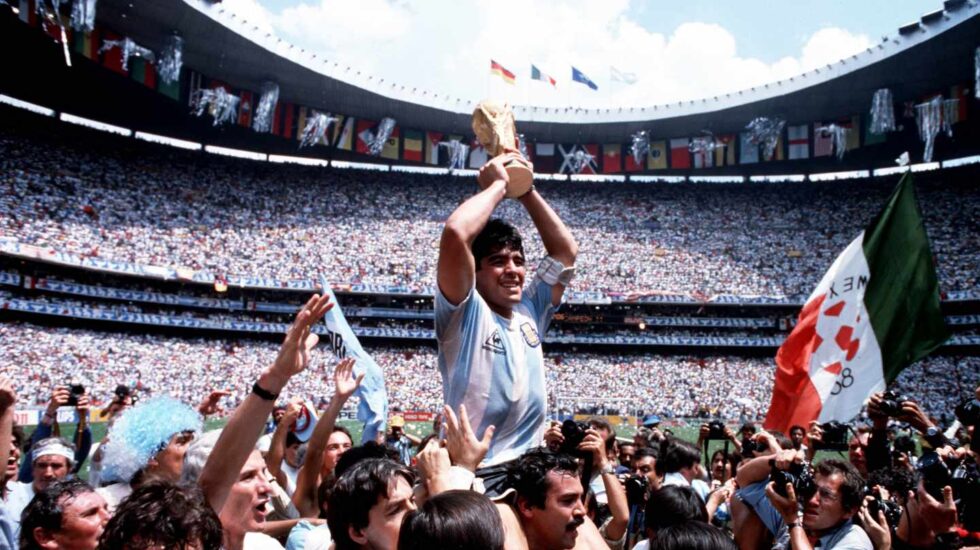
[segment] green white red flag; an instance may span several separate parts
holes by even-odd
[[[810,421],[849,421],[857,415],[870,394],[883,390],[905,367],[930,353],[949,337],[941,311],[938,283],[926,233],[916,201],[912,177],[906,173],[890,197],[885,207],[868,226],[838,257],[803,306],[796,326],[776,354],[777,367],[771,404],[764,423],[766,429],[787,432],[792,425],[807,426]]]

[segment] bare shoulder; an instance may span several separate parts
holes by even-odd
[[[589,518],[585,518],[584,523],[578,527],[578,534],[574,548],[576,550],[608,550],[608,546],[600,533],[598,528]]]
[[[528,550],[528,545],[527,540],[516,514],[513,509],[509,504],[502,502],[497,502],[495,505],[499,513],[503,527],[505,536],[505,550]]]

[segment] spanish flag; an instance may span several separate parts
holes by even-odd
[[[509,84],[515,84],[516,79],[515,74],[505,68],[494,60],[491,60],[491,74],[499,76],[506,82]]]

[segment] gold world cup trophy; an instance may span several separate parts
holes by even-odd
[[[514,115],[509,105],[505,103],[501,104],[490,100],[484,100],[475,108],[472,119],[472,127],[477,139],[492,158],[505,152],[506,148],[518,150],[518,143]],[[533,182],[533,172],[529,162],[518,153],[517,157],[506,162],[504,166],[509,178],[509,182],[506,191],[506,197],[511,198],[523,196],[531,189]]]

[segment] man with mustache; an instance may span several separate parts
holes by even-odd
[[[438,364],[442,375],[445,401],[455,411],[464,403],[478,435],[494,429],[489,451],[478,474],[490,496],[503,492],[507,463],[541,443],[546,425],[547,399],[541,341],[571,279],[578,247],[569,230],[534,187],[516,199],[524,206],[536,226],[547,253],[526,290],[524,286],[527,270],[522,237],[512,225],[490,216],[506,196],[509,180],[504,164],[509,161],[526,162],[512,148],[484,165],[477,178],[483,190],[460,205],[447,220],[441,237],[437,274],[436,333],[439,346]]]

